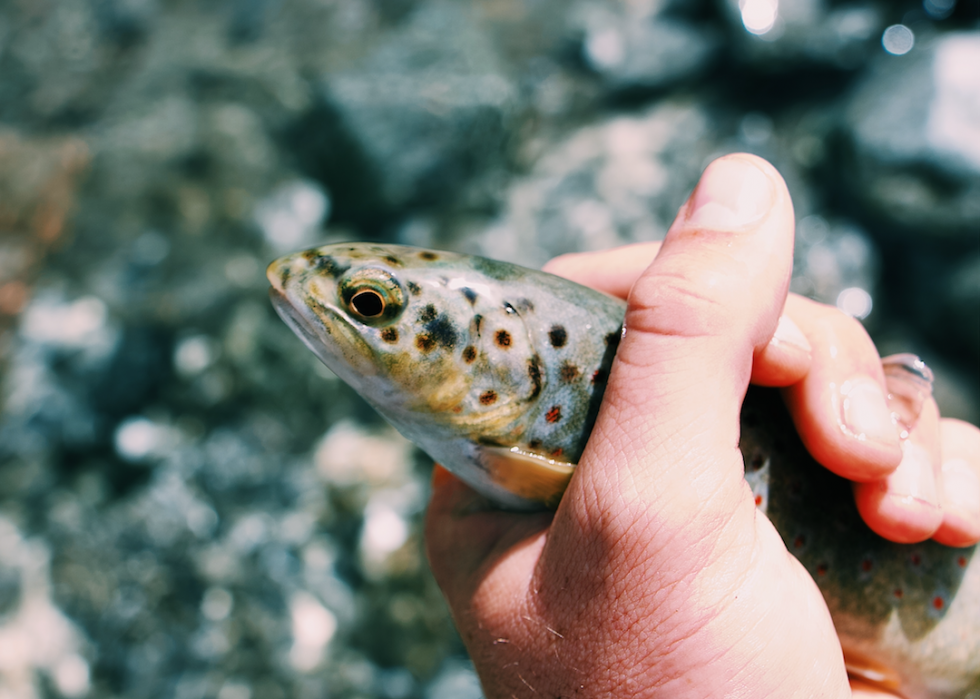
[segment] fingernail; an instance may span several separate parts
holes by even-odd
[[[899,435],[886,402],[885,395],[877,382],[869,378],[858,378],[844,383],[841,388],[843,419],[848,431],[860,440],[869,440],[886,443],[897,442]]]
[[[806,337],[797,325],[787,315],[781,315],[778,321],[777,327],[771,342],[773,344],[782,344],[791,345],[808,354],[812,354],[812,349]]]
[[[881,360],[888,394],[889,407],[900,427],[900,437],[904,439],[910,434],[918,421],[924,404],[932,396],[933,375],[931,371],[920,358],[913,354],[906,353],[887,356]]]
[[[890,495],[902,498],[912,498],[931,506],[938,507],[939,501],[935,475],[929,451],[923,447],[907,440],[903,445],[903,458],[897,469],[886,477],[887,490]]]
[[[980,479],[975,472],[964,459],[951,459],[943,464],[942,470],[943,486],[946,502],[951,505],[976,514],[980,514]]]
[[[739,157],[731,157],[713,161],[705,171],[691,199],[687,223],[700,228],[715,230],[738,230],[763,218],[771,208],[774,197],[774,188],[767,174],[750,161]]]

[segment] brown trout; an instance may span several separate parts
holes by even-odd
[[[473,487],[505,508],[525,509],[557,504],[590,434],[622,329],[626,305],[622,301],[548,274],[484,258],[401,246],[349,243],[320,247],[278,259],[268,269],[273,304],[281,317],[328,367],[347,382],[407,437]],[[757,503],[775,525],[787,547],[809,570],[829,606],[851,673],[911,699],[980,697],[980,563],[975,559],[976,547],[952,548],[929,541],[909,546],[886,541],[869,530],[857,513],[849,483],[816,464],[802,444],[777,391],[751,388],[742,407],[740,447]]]

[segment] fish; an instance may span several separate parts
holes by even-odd
[[[326,366],[343,379],[409,440],[500,507],[524,511],[557,506],[592,430],[623,329],[625,302],[550,274],[483,257],[404,246],[354,242],[325,245],[282,257],[267,267],[271,300],[278,314]],[[740,443],[747,478],[760,510],[771,520],[790,552],[805,566],[821,591],[834,620],[850,675],[910,699],[980,699],[980,564],[974,547],[952,548],[931,541],[901,545],[879,537],[862,522],[849,483],[816,463],[804,447],[777,390],[750,386],[742,407]]]

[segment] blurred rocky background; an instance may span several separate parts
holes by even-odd
[[[884,352],[915,350],[934,368],[943,412],[977,422],[980,406],[980,32],[974,0],[1,0],[0,19],[0,699],[69,698],[281,699],[302,698],[476,699],[481,693],[425,562],[419,533],[431,465],[317,362],[274,315],[266,299],[265,266],[274,256],[323,241],[366,238],[479,252],[536,267],[555,254],[660,238],[707,161],[728,151],[752,151],[776,163],[793,192],[799,224],[795,289],[861,317]]]

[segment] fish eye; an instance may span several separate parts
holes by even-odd
[[[392,322],[400,316],[405,304],[405,295],[399,283],[387,270],[370,267],[354,270],[339,281],[338,289],[341,302],[355,321],[373,326],[382,326]]]
[[[372,289],[365,289],[355,293],[351,299],[350,304],[352,309],[358,314],[367,318],[374,318],[382,315],[385,308],[385,302],[382,296],[376,291]]]

